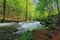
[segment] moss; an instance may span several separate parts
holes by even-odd
[[[18,29],[16,28],[18,25],[14,23],[14,24],[7,26],[9,25],[4,26],[0,26],[0,40],[14,40],[14,38],[13,31]]]

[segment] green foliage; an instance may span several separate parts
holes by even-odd
[[[28,31],[27,31],[25,32],[24,32],[22,36],[16,39],[17,40],[33,40],[34,37],[32,32]]]
[[[41,19],[40,22],[49,28],[47,29],[49,30],[53,30],[55,27],[56,20],[55,22],[56,18],[57,15],[51,15],[49,16],[45,19]]]
[[[56,15],[58,13],[57,10],[55,1],[51,0],[39,0],[38,5],[37,3],[36,14],[36,18],[43,19],[44,17],[44,19],[51,15]],[[54,6],[53,7],[53,5],[54,5]]]
[[[42,27],[34,29],[35,30],[39,31],[42,30],[46,30],[50,27],[46,26],[42,26]]]
[[[27,16],[28,20],[32,20],[35,19],[33,20],[37,19],[41,19],[46,18],[50,15],[54,15],[58,13],[56,6],[56,4],[55,0],[54,1],[52,0],[39,0],[36,6],[35,5],[33,2],[33,0],[27,0],[29,1],[25,0],[6,0],[6,6],[5,4],[6,8],[5,12],[6,10],[6,16],[5,14],[6,18],[11,18],[15,19],[13,18],[24,20],[26,19],[26,10],[27,12]],[[2,12],[3,8],[2,9],[3,5],[3,0],[0,0],[0,5],[1,3],[0,8],[0,13]],[[27,4],[27,9],[26,7]],[[53,5],[54,3],[54,7]],[[55,6],[55,10],[54,8]],[[0,15],[1,15],[2,14],[0,14]],[[13,16],[13,14],[14,14],[14,15]],[[58,0],[58,1],[59,1],[59,0]],[[60,3],[60,2],[59,2],[59,3]]]

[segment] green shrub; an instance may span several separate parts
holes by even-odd
[[[52,30],[53,30],[55,26],[55,20],[57,15],[49,15],[51,16],[46,17],[48,18],[42,19],[39,21],[46,26],[50,27],[48,28]]]
[[[33,38],[33,33],[31,31],[27,31],[25,32],[24,32],[22,36],[18,38],[15,39],[17,40],[33,40],[34,36]]]

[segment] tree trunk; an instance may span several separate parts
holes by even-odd
[[[5,21],[5,12],[6,8],[5,10],[6,6],[6,0],[4,0],[3,5],[3,19],[0,21],[3,22]]]
[[[28,18],[28,0],[26,0],[26,19],[25,19],[27,22]]]
[[[60,27],[60,14],[59,7],[58,0],[56,0],[57,8],[58,14],[56,22],[56,26],[59,27]]]

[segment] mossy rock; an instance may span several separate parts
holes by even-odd
[[[14,32],[14,30],[17,30],[17,26],[19,25],[17,23],[6,23],[6,24],[5,23],[2,24],[0,23],[0,40],[14,40],[14,35],[13,32]],[[5,24],[5,25],[4,25]]]

